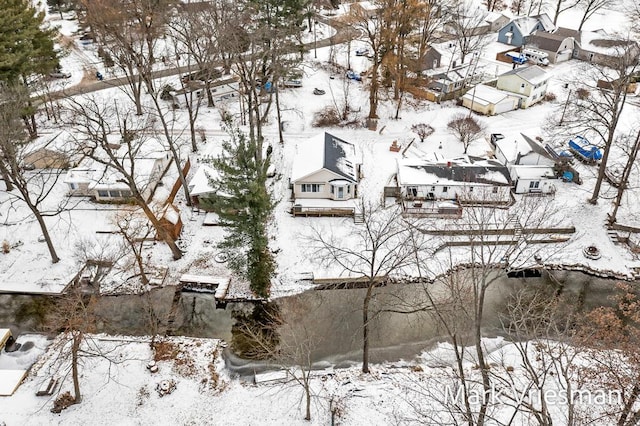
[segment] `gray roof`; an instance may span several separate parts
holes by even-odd
[[[451,181],[469,183],[478,183],[491,184],[497,186],[510,186],[510,184],[500,180],[491,180],[491,172],[496,172],[503,176],[506,182],[510,182],[510,176],[508,168],[494,160],[488,160],[483,158],[468,156],[472,164],[459,164],[453,163],[449,166],[434,164],[423,165],[414,167],[421,169],[442,179],[446,179]],[[476,166],[475,162],[481,162]]]
[[[324,148],[324,159],[323,168],[333,172],[341,176],[350,181],[355,182],[357,181],[355,174],[355,167],[352,162],[355,151],[355,146],[352,144],[334,136],[328,133],[325,133]],[[346,150],[350,150],[351,152],[347,154]]]
[[[536,84],[543,81],[547,78],[547,73],[540,67],[536,65],[532,65],[534,66],[522,67],[513,69],[500,75],[498,78],[508,75],[517,75],[531,84]]]
[[[555,160],[553,158],[543,146],[536,141],[530,138],[522,133],[520,133],[524,140],[528,143],[532,150],[534,152],[542,156],[551,160]]]
[[[573,36],[571,36],[556,32],[552,33],[548,33],[543,31],[537,31],[527,38],[527,45],[534,46],[542,50],[553,52],[557,52],[560,47],[565,40]]]

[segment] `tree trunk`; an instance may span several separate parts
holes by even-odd
[[[175,260],[182,258],[182,252],[178,246],[173,238],[163,226],[152,210],[151,210],[146,202],[145,202],[139,194],[136,198],[136,203],[140,206],[147,217],[152,224],[159,238],[167,244],[172,252],[173,258]]]
[[[484,282],[481,282],[477,300],[476,303],[476,314],[474,320],[474,335],[476,353],[481,374],[482,382],[484,393],[480,407],[477,420],[477,426],[483,426],[485,420],[488,403],[488,398],[491,393],[491,389],[489,375],[484,355],[484,351],[482,345],[482,339],[481,324],[483,316],[483,308],[485,292],[485,286]],[[479,279],[484,281],[484,276]]]
[[[14,187],[13,183],[10,177],[10,173],[9,172],[3,163],[0,160],[0,174],[5,183],[6,189],[7,192],[11,191],[15,188]]]
[[[310,376],[309,378],[310,371],[306,373],[307,374],[307,378],[305,379],[304,386],[305,390],[306,406],[305,420],[310,422],[311,418],[311,414],[310,410],[311,404],[311,395],[310,382],[309,384]],[[305,374],[304,372],[302,373]]]
[[[377,119],[378,91],[379,90],[378,75],[379,63],[375,63],[371,70],[371,83],[369,97],[369,103],[370,105],[368,118],[373,119]]]
[[[33,204],[30,198],[28,190],[25,183],[24,188],[22,185],[18,185],[18,188],[22,195],[23,199],[36,218],[44,237],[53,264],[58,263],[60,259],[57,254],[47,227],[45,221],[36,205]]]
[[[369,309],[374,283],[372,277],[372,281],[367,288],[367,292],[363,301],[363,307],[362,311],[363,319],[363,358],[362,373],[369,373]]]
[[[82,398],[80,389],[78,369],[78,354],[83,337],[82,331],[71,331],[73,340],[72,341],[72,377],[74,389],[74,403],[77,404],[81,402]]]
[[[610,132],[609,139],[605,145],[603,155],[600,166],[598,170],[598,174],[595,186],[591,197],[588,201],[589,203],[594,205],[597,204],[603,180],[604,180],[607,162],[611,147],[612,146],[613,132]]]
[[[640,396],[640,377],[638,377],[634,386],[624,405],[624,407],[620,415],[617,425],[620,426],[626,426],[630,424],[628,421],[629,416],[632,414],[632,409],[634,405]]]
[[[279,90],[276,90],[275,96],[276,104],[276,110],[277,114],[278,126],[279,141],[282,146],[284,143],[283,133],[282,126],[282,121],[280,104],[279,99]]]
[[[622,200],[623,195],[627,186],[630,174],[637,157],[638,153],[640,149],[640,132],[639,132],[634,142],[633,146],[626,163],[620,180],[618,189],[612,212],[609,216],[609,223],[612,224],[616,222],[616,216]]]

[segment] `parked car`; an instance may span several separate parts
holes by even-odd
[[[324,95],[326,93],[325,90],[317,88],[314,88],[313,94],[316,95]]]
[[[361,81],[362,80],[361,75],[351,70],[348,70],[346,74],[346,76],[349,80],[350,79],[357,81]]]
[[[57,70],[49,73],[49,77],[59,79],[66,79],[71,77],[71,74],[69,73],[64,72],[60,70]]]
[[[218,79],[223,76],[222,69],[218,67],[219,68],[214,68],[210,70],[208,69],[203,69],[184,76],[182,78],[182,83],[186,84],[191,81],[209,81],[213,80]]]
[[[369,53],[369,49],[367,48],[357,48],[355,52],[356,56],[367,56]]]
[[[283,84],[285,88],[297,88],[302,87],[302,81],[300,80],[295,79],[291,79],[289,80],[285,80]]]

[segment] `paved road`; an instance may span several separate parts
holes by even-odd
[[[360,33],[350,26],[335,18],[330,18],[319,16],[315,19],[332,27],[337,31],[334,35],[328,38],[307,43],[304,46],[308,49],[324,47],[343,43],[358,37]],[[121,86],[128,84],[127,77],[119,77],[106,80],[87,83],[81,83],[49,94],[49,99],[60,99],[66,97],[94,92],[109,88]],[[174,67],[152,72],[154,79],[159,78],[177,75],[186,72],[186,68]]]

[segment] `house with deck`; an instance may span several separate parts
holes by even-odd
[[[396,177],[398,190],[404,206],[409,208],[422,207],[425,203],[446,201],[462,204],[482,204],[505,205],[511,202],[511,184],[509,171],[505,166],[494,160],[466,155],[461,157],[439,161],[434,161],[423,159],[397,159],[397,172]]]
[[[353,212],[354,200],[357,196],[361,162],[360,162],[355,145],[329,133],[323,133],[299,143],[293,161],[290,179],[290,186],[294,203],[294,211],[313,208],[319,210],[343,209],[348,208]]]
[[[525,109],[542,100],[547,91],[548,83],[550,75],[537,65],[517,68],[498,76],[496,88],[514,94],[520,98],[518,107]]]

